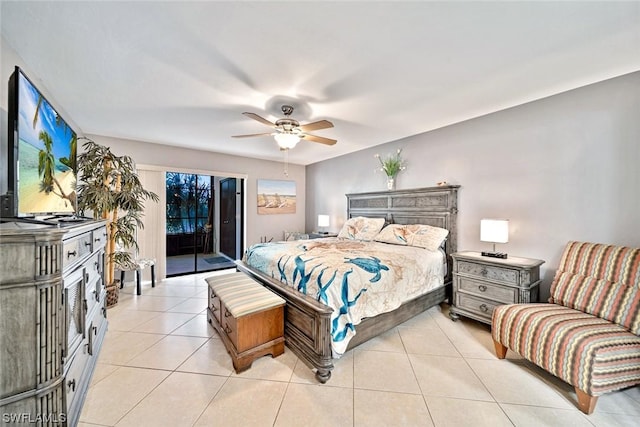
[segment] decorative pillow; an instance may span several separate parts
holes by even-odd
[[[374,240],[380,242],[401,245],[408,245],[407,232],[406,225],[394,224],[390,224],[385,227],[375,236]]]
[[[429,250],[434,251],[441,247],[448,235],[449,231],[442,228],[418,224],[403,225],[397,224],[390,224],[382,230],[375,238],[376,241],[387,243],[421,247]]]
[[[385,219],[381,218],[353,217],[346,221],[339,233],[337,237],[358,240],[371,241],[380,231],[384,225]]]

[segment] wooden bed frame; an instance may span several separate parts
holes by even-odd
[[[365,319],[356,328],[356,334],[349,343],[348,350],[400,324],[431,307],[444,301],[450,297],[452,264],[451,256],[457,249],[457,194],[459,186],[454,185],[416,189],[352,194],[347,194],[348,217],[364,216],[368,217],[385,218],[387,223],[408,224],[425,224],[448,229],[449,233],[445,246],[448,268],[444,286],[405,303],[395,310]],[[241,261],[237,261],[237,268],[259,281],[287,301],[285,312],[285,335],[286,345],[309,366],[316,369],[316,377],[322,384],[329,380],[333,366],[331,343],[331,324],[330,317],[333,309],[247,265]]]

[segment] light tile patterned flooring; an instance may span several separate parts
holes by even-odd
[[[336,362],[331,380],[323,386],[316,382],[312,371],[288,349],[278,358],[264,357],[254,362],[249,370],[237,375],[220,339],[206,321],[207,290],[204,278],[217,272],[166,279],[153,287],[143,282],[143,296],[133,295],[134,283],[128,283],[121,293],[119,304],[108,311],[109,329],[81,416],[80,426],[306,426],[492,426],[640,426],[640,386],[602,396],[593,415],[585,416],[575,408],[572,388],[509,351],[507,360],[496,360],[488,326],[469,320],[451,321],[446,314],[447,306],[435,307],[348,353]]]

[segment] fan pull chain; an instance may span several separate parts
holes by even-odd
[[[288,155],[289,149],[284,149],[284,175],[288,177],[289,176],[288,171]]]

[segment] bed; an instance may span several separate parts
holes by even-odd
[[[285,321],[285,337],[287,346],[310,367],[315,369],[317,380],[324,384],[330,378],[334,358],[365,341],[386,331],[448,298],[451,286],[451,254],[456,251],[457,230],[456,223],[458,186],[451,185],[408,190],[347,194],[347,215],[349,219],[361,217],[382,219],[385,224],[422,224],[448,230],[448,235],[440,250],[421,250],[420,258],[427,252],[436,261],[417,258],[418,265],[426,265],[416,270],[410,269],[394,273],[397,286],[405,296],[399,302],[386,296],[382,302],[372,302],[379,307],[372,313],[367,304],[356,303],[358,299],[368,300],[374,289],[382,289],[383,293],[395,283],[385,283],[384,277],[393,277],[391,264],[409,264],[396,261],[415,256],[409,247],[384,243],[332,238],[255,245],[248,249],[244,259],[237,263],[238,269],[250,275],[286,300]],[[314,261],[323,250],[342,261],[341,271]],[[342,293],[343,306],[328,307],[323,291]],[[360,275],[361,285],[354,287],[351,283]],[[350,317],[352,309],[356,311],[354,320]],[[345,283],[349,279],[348,293]],[[434,280],[437,271],[440,277]]]

